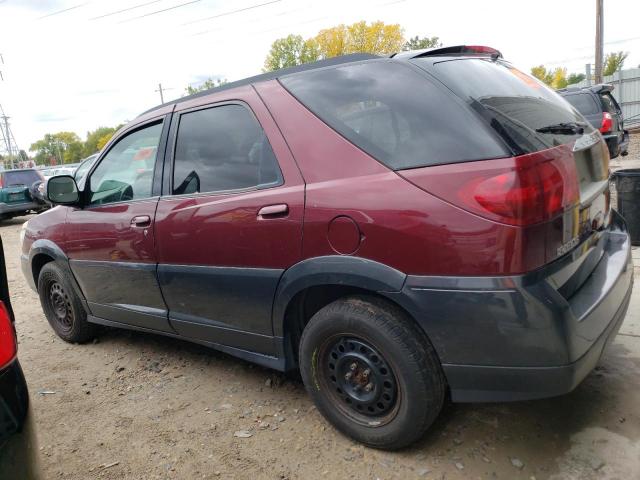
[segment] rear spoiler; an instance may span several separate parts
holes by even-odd
[[[472,56],[474,55],[489,56],[493,59],[503,58],[502,53],[498,50],[491,47],[478,45],[459,45],[456,46],[400,52],[390,55],[390,58],[417,58],[433,56]]]
[[[587,88],[592,91],[592,92],[597,94],[611,92],[614,90],[614,86],[610,84],[598,84]]]
[[[579,92],[584,90],[588,90],[596,94],[611,92],[614,90],[614,86],[611,84],[596,84],[596,85],[585,87],[568,87],[561,89],[556,90],[557,92],[562,93],[568,93]]]

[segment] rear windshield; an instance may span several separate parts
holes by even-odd
[[[3,173],[4,177],[3,185],[6,187],[13,186],[22,186],[22,185],[30,187],[34,182],[42,180],[38,172],[34,170],[25,170],[21,171],[6,171]]]
[[[436,82],[411,67],[395,61],[374,61],[306,72],[281,78],[281,83],[301,102],[327,124],[357,146],[390,168],[396,170],[439,164],[503,157],[509,155],[501,142],[482,121],[469,113],[467,107]]]
[[[416,65],[427,68],[450,89],[469,104],[503,139],[511,148],[514,154],[530,153],[574,141],[581,134],[564,132],[537,132],[542,128],[563,123],[582,123],[586,133],[593,129],[585,122],[584,118],[566,103],[560,96],[537,80],[506,63],[489,59],[472,58],[438,61],[430,68],[430,63],[423,59],[412,60]]]
[[[591,94],[585,93],[581,93],[577,94],[572,94],[563,97],[567,101],[583,115],[591,115],[596,114],[601,112],[601,108],[596,102]]]

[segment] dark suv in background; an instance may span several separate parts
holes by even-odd
[[[44,201],[38,200],[36,193],[39,185],[45,180],[39,171],[32,169],[15,169],[0,171],[0,221],[14,217],[24,215],[30,212],[38,212],[46,208]]]
[[[23,230],[22,267],[26,279],[39,294],[46,317],[57,334],[68,342],[86,342],[98,334],[97,324],[158,333],[197,342],[281,371],[299,371],[320,412],[340,430],[375,448],[399,448],[419,438],[439,414],[446,395],[459,402],[521,400],[569,393],[592,369],[624,319],[632,289],[630,242],[623,219],[609,207],[608,151],[600,133],[557,94],[502,59],[499,51],[473,45],[379,56],[347,56],[260,75],[161,105],[142,114],[114,136],[79,185],[70,175],[49,179],[48,198],[59,206],[28,221]]]
[[[558,90],[559,94],[580,112],[591,124],[595,128],[601,132],[608,146],[610,157],[614,158],[620,155],[624,156],[628,154],[629,134],[624,128],[624,122],[621,108],[611,93],[615,88],[609,84],[599,84],[583,88],[573,87]]]

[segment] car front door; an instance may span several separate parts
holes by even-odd
[[[156,275],[157,261],[154,242],[154,219],[159,196],[159,186],[154,186],[154,171],[162,166],[162,154],[168,129],[168,119],[160,118],[129,130],[117,139],[100,159],[87,178],[83,194],[83,208],[73,208],[67,216],[68,232],[67,252],[71,268],[87,301],[91,314],[100,319],[162,331],[173,332],[167,320],[167,310],[161,294]]]
[[[170,136],[170,160],[165,168],[166,195],[161,196],[156,216],[156,240],[159,259],[158,276],[162,292],[168,306],[171,325],[183,336],[266,354],[274,354],[271,312],[275,291],[283,271],[301,259],[304,183],[292,157],[273,120],[255,92],[248,87],[232,97],[242,100],[197,107],[176,112]]]

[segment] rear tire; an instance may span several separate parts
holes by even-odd
[[[44,265],[38,277],[38,291],[42,307],[48,322],[59,337],[70,343],[83,343],[93,339],[98,331],[98,326],[87,322],[87,315],[67,273],[53,261]]]
[[[401,309],[375,297],[354,296],[338,300],[324,307],[313,316],[303,332],[300,345],[300,365],[303,381],[318,409],[337,429],[356,440],[374,448],[397,449],[407,446],[422,437],[440,413],[445,399],[446,381],[436,353],[426,336]]]

